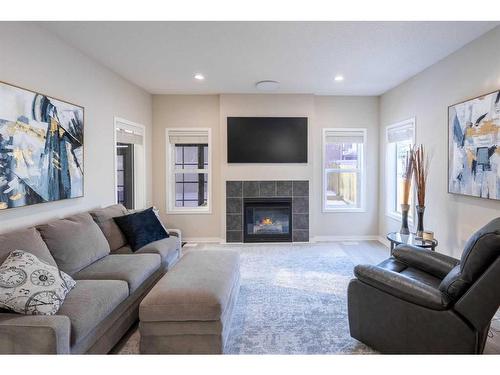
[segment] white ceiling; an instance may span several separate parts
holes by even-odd
[[[276,80],[282,83],[278,93],[307,93],[335,95],[378,95],[390,89],[440,60],[499,24],[498,22],[42,22],[42,26],[125,78],[152,93],[256,93],[255,82],[262,80]],[[206,78],[203,82],[193,79],[194,73],[202,73]],[[336,74],[342,74],[346,79],[340,83],[332,80]]]

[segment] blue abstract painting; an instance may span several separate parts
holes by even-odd
[[[38,93],[0,82],[0,210],[46,202],[79,197],[83,196],[84,170],[83,160],[84,140],[84,108]]]
[[[500,90],[465,102],[449,106],[449,192],[483,198],[500,200],[500,148],[498,147],[500,138]]]

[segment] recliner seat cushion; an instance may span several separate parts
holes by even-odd
[[[116,204],[107,207],[89,211],[89,213],[97,224],[101,229],[109,244],[111,252],[112,252],[126,245],[127,241],[123,233],[113,219],[114,217],[118,217],[128,214],[127,209],[121,204]]]
[[[101,230],[88,213],[83,213],[68,217],[64,219],[57,220],[38,226],[37,228],[60,269],[72,276],[77,272],[110,253],[109,245]]]
[[[57,314],[67,316],[71,322],[71,345],[73,345],[85,337],[101,322],[113,312],[119,304],[123,302],[130,295],[126,281],[116,280],[80,280],[67,296],[65,301],[59,310]]]
[[[472,235],[467,242],[459,264],[445,277],[439,287],[442,292],[447,294],[453,300],[458,300],[467,290],[485,271],[500,255],[500,218],[496,218]]]
[[[441,279],[413,267],[410,267],[394,258],[389,258],[379,264],[377,266],[385,269],[399,274],[414,280],[416,280],[434,288],[438,288],[440,284]]]
[[[39,232],[34,228],[25,229],[11,232],[0,235],[0,264],[2,264],[7,258],[10,253],[15,250],[22,250],[30,253],[34,255],[38,258],[53,266],[57,266],[55,261],[46,244],[43,240]]]
[[[90,265],[74,275],[75,280],[119,280],[126,281],[128,285],[131,294],[135,291],[151,276],[156,272],[160,270],[161,260],[160,256],[156,254],[118,254],[114,255],[110,255]]]

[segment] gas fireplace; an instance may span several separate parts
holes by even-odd
[[[292,242],[292,200],[289,198],[246,198],[244,201],[244,242]]]

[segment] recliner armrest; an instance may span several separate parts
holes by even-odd
[[[0,354],[70,354],[70,337],[71,325],[68,317],[60,315],[47,316],[41,315],[25,315],[6,313],[0,313]]]
[[[454,267],[460,263],[460,260],[433,251],[415,246],[404,244],[400,244],[393,251],[393,257],[409,266],[413,267],[437,277],[443,279]]]
[[[359,265],[354,268],[354,275],[361,281],[391,295],[409,302],[435,310],[446,310],[450,302],[445,295],[438,290],[428,285],[395,272],[390,271],[373,265]]]

